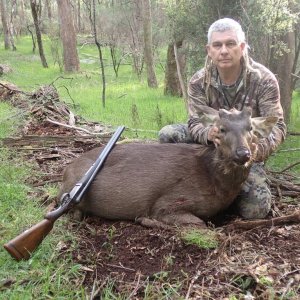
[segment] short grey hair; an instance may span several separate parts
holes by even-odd
[[[230,30],[234,31],[236,33],[237,37],[239,43],[243,42],[246,43],[245,34],[240,24],[236,21],[230,18],[223,18],[214,22],[209,28],[207,36],[208,44],[212,43],[211,42],[211,37],[213,32],[224,32]]]

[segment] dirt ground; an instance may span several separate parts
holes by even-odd
[[[180,237],[179,230],[146,228],[132,222],[112,221],[89,217],[79,223],[71,222],[69,227],[78,237],[78,248],[72,252],[74,262],[82,265],[81,271],[84,275],[82,284],[90,293],[90,299],[116,299],[112,297],[105,298],[105,291],[108,286],[117,294],[127,295],[126,299],[300,299],[300,223],[287,223],[280,226],[262,226],[251,229],[235,229],[227,226],[236,220],[237,216],[228,212],[208,224],[217,232],[219,244],[215,249],[202,249],[194,245],[187,245]],[[82,136],[69,142],[67,138],[78,135],[78,130],[64,127],[45,121],[44,115],[39,112],[39,118],[32,119],[32,114],[23,127],[21,140],[6,140],[7,145],[11,147],[24,147],[23,155],[34,163],[41,174],[38,178],[31,178],[29,182],[38,188],[45,184],[60,183],[63,167],[81,153],[105,142],[105,139],[81,140]],[[272,187],[273,203],[268,219],[291,214],[300,208],[300,193],[291,197],[282,196],[279,186]],[[64,136],[66,141],[58,145],[57,138],[52,144],[48,141],[41,146],[41,141],[33,143],[31,139],[27,140],[28,136],[48,137],[53,136]],[[45,195],[44,203],[48,205],[54,200]],[[69,245],[64,245],[61,249],[61,256]],[[289,182],[291,177],[287,174],[280,174],[281,177],[288,176]]]

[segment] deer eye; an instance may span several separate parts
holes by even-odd
[[[226,132],[225,128],[221,127],[220,130],[221,133],[226,133]]]

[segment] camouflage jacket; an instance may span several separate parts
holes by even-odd
[[[217,110],[221,108],[228,109],[235,108],[241,111],[244,106],[252,106],[252,117],[269,116],[275,116],[279,118],[277,123],[269,137],[260,139],[258,146],[258,152],[257,161],[264,161],[278,146],[285,138],[286,134],[286,126],[284,122],[282,107],[280,101],[280,95],[278,83],[274,74],[264,66],[252,60],[250,62],[251,69],[247,70],[244,68],[242,76],[246,79],[241,80],[237,88],[235,98],[232,104],[228,103],[227,99],[219,80],[217,70],[214,66],[211,71],[211,78],[209,88],[205,75],[205,69],[202,69],[193,75],[189,83],[188,90],[188,107],[189,119],[188,124],[189,130],[194,141],[201,144],[208,144],[207,137],[210,126],[205,126],[201,121],[202,113],[199,108],[200,105],[205,105],[213,108]]]

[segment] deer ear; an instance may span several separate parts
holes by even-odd
[[[278,117],[268,116],[270,117],[261,117],[251,118],[251,121],[253,129],[254,134],[257,135],[258,138],[265,138],[269,136],[273,128],[277,122],[278,121]]]

